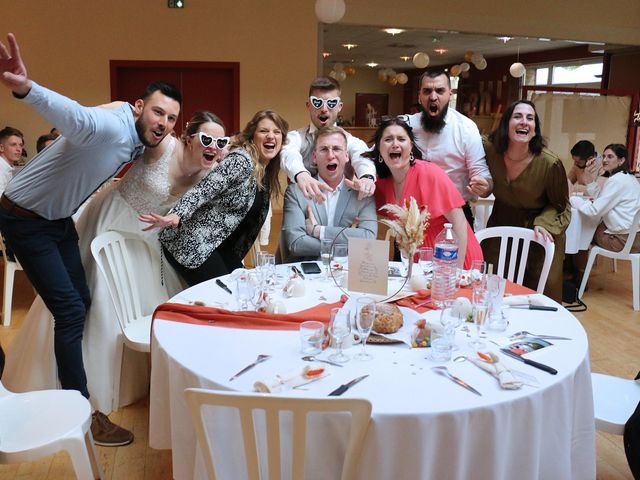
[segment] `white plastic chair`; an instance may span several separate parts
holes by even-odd
[[[77,478],[81,480],[103,478],[90,430],[91,420],[91,407],[89,402],[76,390],[43,390],[24,393],[13,393],[5,389],[0,381],[0,464],[6,464],[30,462],[63,450],[67,451],[71,459]]]
[[[115,400],[119,398],[120,377],[124,345],[136,351],[150,352],[151,315],[143,315],[140,300],[141,293],[137,284],[135,273],[128,266],[133,265],[127,243],[132,242],[139,243],[152,256],[146,243],[140,236],[131,233],[125,232],[108,231],[97,236],[91,243],[91,251],[96,263],[106,282],[122,332],[121,340],[118,344],[116,355],[115,375],[113,388]]]
[[[629,418],[634,412],[640,401],[640,381],[627,379],[598,373],[591,373],[592,383],[596,429],[600,431],[621,435],[624,433],[624,427]]]
[[[617,271],[615,260],[627,260],[631,262],[632,274],[633,309],[640,310],[640,253],[631,253],[631,249],[635,240],[640,222],[640,210],[638,210],[635,215],[630,228],[628,238],[622,250],[618,252],[611,251],[598,246],[593,245],[590,250],[586,267],[578,293],[578,298],[582,299],[588,280],[592,268],[597,255],[612,258],[614,262],[614,271]]]
[[[254,422],[254,411],[265,412],[265,417],[269,479],[282,479],[280,412],[292,412],[291,422],[292,428],[290,443],[293,447],[291,473],[293,479],[304,479],[307,420],[307,415],[311,412],[351,412],[349,436],[341,476],[342,480],[354,478],[364,438],[366,434],[371,414],[371,403],[365,399],[331,398],[294,398],[188,388],[185,393],[191,417],[196,430],[197,437],[210,480],[215,480],[216,476],[211,442],[206,430],[202,407],[207,405],[234,408],[239,411],[244,445],[246,465],[249,479],[256,480],[260,478],[260,465],[256,442],[256,428]]]
[[[3,326],[9,326],[11,322],[12,308],[12,300],[15,272],[23,269],[17,259],[10,259],[7,255],[6,249],[3,238],[0,235],[0,249],[2,253],[4,261],[4,289],[2,313]]]
[[[545,251],[545,256],[536,291],[539,293],[543,293],[552,263],[555,250],[555,244],[551,242],[544,242],[537,240],[533,229],[507,226],[501,226],[497,227],[490,227],[476,232],[475,236],[480,243],[485,240],[491,238],[501,238],[498,262],[495,273],[500,276],[518,284],[522,284],[524,277],[529,250],[531,242],[537,243],[543,247]],[[511,249],[508,264],[508,271],[505,276],[506,256],[508,247]]]

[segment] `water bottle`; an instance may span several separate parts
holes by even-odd
[[[439,233],[435,240],[434,251],[433,255],[434,269],[432,287],[432,300],[437,307],[442,308],[446,300],[453,300],[454,296],[457,277],[458,249],[458,241],[452,229],[452,224],[446,223],[443,230]]]

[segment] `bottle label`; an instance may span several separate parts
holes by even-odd
[[[447,249],[437,246],[436,246],[434,250],[434,258],[441,260],[448,261],[454,261],[458,259],[458,249]]]

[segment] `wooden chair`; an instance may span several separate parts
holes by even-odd
[[[215,447],[208,436],[203,415],[203,406],[231,407],[239,411],[248,479],[258,480],[260,476],[260,462],[256,440],[257,433],[254,418],[254,411],[264,412],[266,429],[268,472],[268,479],[282,479],[281,448],[281,439],[283,435],[291,435],[289,442],[292,446],[292,479],[302,479],[305,475],[305,466],[307,415],[311,412],[349,412],[351,425],[341,476],[342,480],[354,478],[363,441],[366,434],[371,414],[371,403],[364,399],[332,398],[294,398],[256,394],[246,394],[231,392],[190,388],[185,390],[187,402],[207,471],[208,479],[216,480],[213,453]],[[280,419],[280,412],[291,412],[291,417],[292,432],[281,432]]]
[[[617,271],[617,266],[615,262],[619,259],[631,261],[632,275],[633,310],[640,310],[640,253],[630,253],[637,235],[640,222],[640,210],[638,210],[635,215],[630,228],[628,238],[622,250],[618,252],[608,250],[598,246],[592,246],[590,250],[586,267],[578,293],[578,298],[582,298],[591,271],[597,256],[599,255],[613,259],[614,263],[614,271]]]
[[[475,234],[479,243],[490,238],[500,238],[500,248],[498,262],[496,269],[496,273],[500,276],[518,284],[522,284],[524,277],[529,250],[531,242],[537,243],[543,247],[545,251],[545,256],[536,291],[543,294],[551,266],[555,250],[555,244],[550,242],[542,242],[536,239],[534,230],[518,227],[513,227],[501,226],[499,227],[491,227],[481,230]],[[506,260],[507,249],[511,249],[508,262],[508,270],[505,274]]]

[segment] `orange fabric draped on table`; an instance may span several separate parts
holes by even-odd
[[[303,321],[316,320],[328,325],[331,308],[341,307],[345,302],[339,301],[334,303],[322,303],[313,307],[290,314],[270,314],[265,312],[245,311],[236,312],[219,308],[173,303],[164,303],[158,306],[153,315],[153,319],[158,319],[203,325],[209,325],[236,328],[278,330],[297,330]],[[533,290],[515,283],[507,281],[506,294],[520,295],[535,294]],[[457,297],[471,297],[471,288],[460,288],[456,294]],[[411,297],[405,297],[399,301],[401,306],[411,307]],[[413,309],[421,313],[433,308],[430,304],[425,306]],[[424,301],[424,297],[420,297],[417,303]]]

